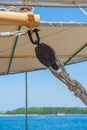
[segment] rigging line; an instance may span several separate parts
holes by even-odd
[[[23,30],[11,32],[2,32],[0,33],[0,37],[7,37],[18,36],[27,34],[27,33],[29,29],[25,29],[27,30]]]
[[[65,65],[68,63],[79,53],[86,47],[87,47],[87,43],[84,45],[71,56],[64,64]]]
[[[25,105],[26,109],[25,116],[26,117],[25,120],[25,127],[26,125],[25,130],[28,130],[28,76],[26,71],[25,74]]]
[[[53,70],[52,65],[49,69],[53,74],[53,75],[59,79],[61,81],[69,87],[67,88],[71,90],[69,91],[73,91],[75,96],[80,98],[86,106],[87,104],[87,91],[78,81],[71,79],[71,78],[67,72],[65,68],[61,62],[59,58],[58,57],[58,61],[57,61],[59,69],[62,71],[58,72],[54,69]]]
[[[51,36],[52,36],[59,33],[69,30],[75,27],[72,26],[70,27],[68,27],[64,29],[56,31],[57,32],[53,32],[49,34],[42,36],[41,35],[41,39]]]
[[[19,36],[17,36],[15,41],[14,45],[11,56],[9,64],[7,73],[11,72],[10,71],[11,66],[13,57],[14,55],[15,50]],[[21,26],[19,26],[18,29],[19,31],[21,28]]]
[[[16,7],[12,6],[5,6],[3,5],[1,9],[0,7],[0,11],[14,11],[19,12],[19,11]]]
[[[22,46],[26,46],[24,45],[29,44],[28,41],[26,42],[21,43],[16,47],[18,48]],[[0,54],[4,52],[7,52],[13,48],[8,48],[8,49],[0,51]]]
[[[65,27],[69,26],[73,27],[71,26],[75,27],[76,25],[76,27],[83,26],[87,26],[87,22],[75,22],[77,21],[64,22],[60,21],[62,22],[53,22],[45,21],[41,21],[40,23],[40,27],[49,27],[53,26],[54,27]]]
[[[82,13],[83,11],[83,15],[84,13],[87,17],[87,13],[83,8],[79,7],[79,8],[81,11]]]
[[[7,11],[7,9],[5,8],[0,8],[0,11]]]
[[[5,50],[0,51],[0,54],[4,52],[7,52],[12,49],[12,48],[12,47]],[[24,42],[20,45],[19,43],[18,48],[25,45],[26,44],[28,44],[28,42]],[[28,29],[27,31],[26,29],[24,33],[23,31],[21,35],[23,35],[27,34]],[[15,35],[18,36],[20,35]]]
[[[67,63],[65,66],[67,65],[71,65],[84,62],[87,62],[87,58],[82,59],[77,61]]]

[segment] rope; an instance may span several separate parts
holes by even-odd
[[[26,108],[25,119],[25,121],[26,126],[25,130],[28,130],[28,76],[26,71],[25,73],[25,101],[26,105],[25,103]]]
[[[0,11],[10,11],[19,12],[19,11],[16,7],[12,6],[7,6],[9,7],[5,6],[2,6],[4,7],[0,8]]]
[[[34,7],[26,6],[28,5],[23,6],[19,9],[14,6],[6,6],[4,5],[1,9],[0,7],[0,11],[10,11],[23,13],[27,12],[31,12],[34,13]]]
[[[8,32],[2,32],[0,33],[0,37],[7,37],[18,36],[27,34],[28,30],[22,30],[20,31]]]
[[[87,17],[87,13],[83,8],[79,7],[79,8]]]
[[[7,11],[7,9],[5,8],[0,8],[0,11]]]
[[[60,61],[58,57],[58,67],[62,70],[59,72],[55,71],[52,67],[49,67],[49,69],[55,77],[56,77],[60,80],[65,84],[67,85],[69,90],[74,92],[74,94],[75,96],[80,98],[84,103],[86,106],[87,104],[87,91],[85,89],[78,81],[74,80],[71,79],[65,68]]]

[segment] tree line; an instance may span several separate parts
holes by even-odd
[[[71,114],[87,114],[87,108],[73,107],[41,107],[39,108],[33,107],[29,108],[28,109],[28,114],[56,114],[60,113]],[[9,111],[9,110],[4,113],[5,114],[25,114],[26,110],[25,108],[20,108],[13,110]]]

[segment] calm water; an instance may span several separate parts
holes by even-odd
[[[57,116],[29,116],[28,119],[28,126],[29,124],[28,129],[31,130],[65,130],[63,129],[68,130],[87,130],[87,115],[85,114],[83,115],[73,115]],[[0,116],[0,130],[25,130],[25,117],[23,116]]]

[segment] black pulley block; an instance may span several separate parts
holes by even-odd
[[[37,45],[35,49],[36,55],[38,59],[41,63],[47,67],[53,66],[51,67],[55,70],[57,70],[58,69],[57,60],[55,52],[53,49],[54,48],[52,48],[46,44],[42,43],[41,43]]]

